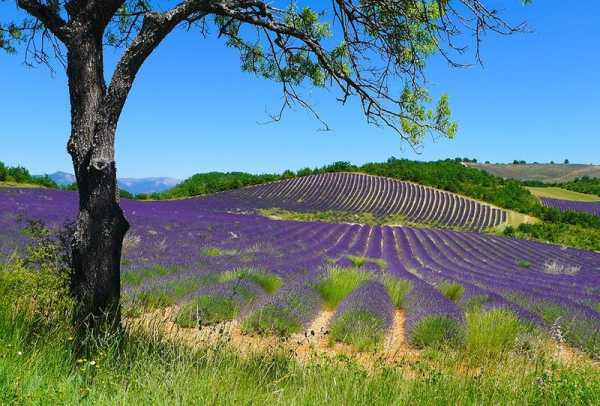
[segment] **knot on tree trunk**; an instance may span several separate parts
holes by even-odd
[[[91,168],[92,168],[100,172],[102,172],[113,166],[114,162],[115,161],[108,161],[110,160],[95,158],[97,159],[92,159],[90,163]]]

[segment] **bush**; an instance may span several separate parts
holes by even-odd
[[[352,345],[360,351],[375,349],[383,339],[385,334],[385,324],[383,320],[372,312],[361,310],[348,311],[331,323],[330,340],[332,342],[337,341]]]
[[[65,246],[67,231],[53,235],[38,222],[31,222],[26,229],[27,234],[32,238],[32,243],[26,247],[24,258],[13,256],[8,263],[0,264],[0,307],[4,310],[13,309],[14,316],[18,314],[29,327],[32,332],[61,329],[69,329],[74,303],[71,297],[69,287],[70,277],[69,256]]]
[[[316,283],[315,287],[325,302],[326,306],[331,309],[335,309],[340,302],[354,290],[372,278],[372,274],[367,271],[362,271],[356,268],[342,268],[332,267],[327,270],[325,275],[321,280]]]
[[[453,347],[459,345],[463,339],[463,330],[461,325],[457,321],[445,316],[433,315],[424,318],[416,325],[411,334],[410,341],[416,348],[423,348],[427,347],[438,348],[444,346],[448,346]]]
[[[461,284],[455,283],[446,283],[439,284],[438,290],[448,299],[456,303],[459,302],[464,292],[464,288]]]
[[[503,309],[495,309],[487,311],[479,309],[466,313],[466,322],[465,349],[470,356],[479,359],[483,359],[487,357],[496,357],[513,349],[517,342],[518,337],[522,334],[528,333],[532,330],[526,326],[510,311]]]
[[[178,313],[176,318],[175,323],[184,328],[193,328],[225,321],[232,320],[239,314],[240,308],[239,302],[229,298],[218,296],[202,296],[183,306]]]

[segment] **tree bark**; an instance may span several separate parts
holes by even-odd
[[[119,205],[119,193],[117,185],[114,152],[115,127],[103,125],[106,121],[103,111],[103,102],[106,92],[103,69],[102,33],[84,27],[79,35],[73,37],[78,45],[69,47],[67,72],[69,80],[72,122],[68,150],[71,155],[79,189],[79,211],[72,246],[73,272],[71,280],[71,289],[76,300],[75,325],[80,341],[87,334],[106,328],[120,327],[120,267],[122,242],[129,226]]]

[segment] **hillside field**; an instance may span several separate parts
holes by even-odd
[[[600,201],[600,197],[591,194],[581,193],[557,187],[528,187],[527,189],[534,195],[541,198],[548,198],[553,199],[573,201],[590,202],[596,202]]]
[[[600,166],[596,165],[575,164],[496,164],[466,163],[470,167],[480,169],[499,177],[524,181],[540,181],[546,183],[558,183],[569,182],[581,177],[600,178]]]
[[[56,265],[50,236],[76,216],[77,193],[45,188],[0,188],[0,334],[0,365],[1,403],[41,402],[47,396],[59,403],[79,403],[82,395],[93,403],[132,402],[164,403],[174,389],[185,402],[224,402],[298,404],[353,403],[390,404],[402,399],[416,404],[527,401],[548,404],[559,398],[588,403],[600,402],[600,289],[600,253],[483,233],[483,228],[500,225],[516,213],[445,191],[395,179],[357,173],[335,172],[276,181],[193,198],[155,201],[124,200],[120,202],[132,226],[123,244],[121,281],[125,335],[119,345],[113,339],[98,343],[97,353],[88,358],[70,359],[67,295],[55,294],[61,281],[47,271]],[[270,219],[265,212],[284,215]],[[212,392],[222,384],[223,395]],[[521,374],[508,373],[517,365]],[[20,369],[21,358],[30,366]],[[321,389],[307,391],[318,382]],[[548,383],[540,390],[539,379]],[[563,389],[571,384],[579,390]]]

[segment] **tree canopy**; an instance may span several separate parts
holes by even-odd
[[[93,17],[95,31],[102,36],[104,47],[124,48],[107,91],[106,102],[119,113],[136,73],[146,58],[171,30],[178,26],[197,31],[203,36],[216,35],[222,38],[227,46],[239,50],[242,70],[280,83],[283,96],[281,108],[271,117],[278,121],[286,108],[298,105],[309,110],[328,128],[306,96],[306,87],[334,87],[342,104],[352,97],[357,97],[368,122],[392,128],[406,141],[416,147],[429,132],[451,137],[456,134],[457,124],[451,120],[448,98],[445,94],[433,101],[429,94],[425,72],[426,61],[433,54],[441,55],[453,66],[462,66],[478,59],[482,35],[486,30],[507,34],[524,29],[523,25],[511,25],[481,0],[361,0],[334,0],[330,2],[308,2],[304,5],[283,1],[270,2],[250,0],[188,0],[178,3],[156,0],[107,0],[103,1],[17,0],[15,4],[29,15],[19,21],[0,21],[0,47],[13,54],[22,45],[28,62],[49,63],[53,55],[66,66],[68,51],[77,31]],[[471,58],[467,57],[469,42],[475,42],[471,49]]]

